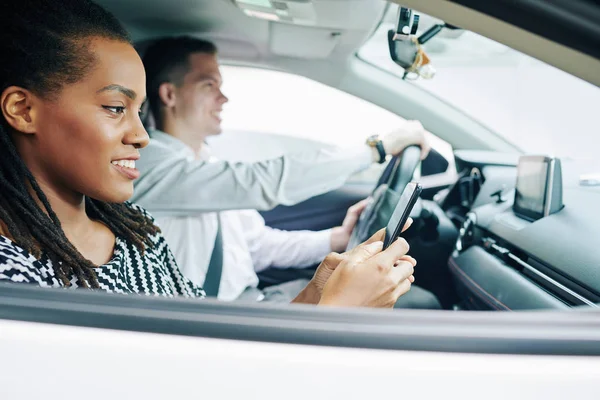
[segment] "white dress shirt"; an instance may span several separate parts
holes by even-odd
[[[367,146],[351,150],[318,151],[301,155],[283,156],[275,160],[253,164],[229,163],[214,159],[206,145],[197,157],[192,149],[176,138],[158,131],[153,131],[150,145],[141,151],[142,157],[136,165],[143,175],[137,182],[133,200],[153,213],[184,275],[198,285],[204,283],[217,232],[217,213],[212,211],[234,208],[272,206],[279,202],[290,204],[339,187],[352,174],[370,166],[372,153]],[[223,266],[218,299],[234,300],[248,287],[255,287],[259,284],[256,272],[274,266],[285,268],[301,268],[319,263],[330,251],[330,230],[316,232],[306,231],[282,231],[267,227],[263,218],[254,210],[220,211],[223,245]]]

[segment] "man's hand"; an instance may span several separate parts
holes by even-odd
[[[407,147],[411,145],[419,145],[421,148],[421,159],[425,159],[427,156],[431,148],[426,138],[426,134],[427,132],[419,121],[406,121],[400,129],[390,132],[382,138],[383,146],[387,154],[395,156],[399,154]]]
[[[385,230],[382,229],[367,242],[358,246],[346,254],[338,264],[325,285],[321,298],[318,304],[334,306],[354,306],[392,308],[400,296],[409,291],[414,278],[413,273],[416,261],[405,254],[409,251],[409,244],[402,237],[395,241],[384,251],[382,251],[384,234]]]
[[[352,251],[343,254],[333,253],[329,254],[319,266],[316,271],[309,285],[312,286],[319,299],[328,280],[335,270],[343,261],[347,260]],[[385,229],[382,229],[361,245],[356,248],[363,246],[368,245],[378,241],[383,241],[385,236]],[[403,229],[403,233],[411,226],[413,222],[412,218],[409,218]],[[409,260],[414,260],[411,256]]]
[[[342,252],[346,250],[352,232],[361,214],[368,204],[368,198],[355,204],[349,208],[341,226],[333,228],[331,232],[331,237],[330,244],[332,252]]]

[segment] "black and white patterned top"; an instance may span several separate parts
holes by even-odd
[[[205,297],[205,291],[183,276],[163,236],[158,233],[151,237],[153,247],[146,247],[143,256],[136,246],[117,236],[113,257],[108,263],[95,268],[100,290],[113,293],[134,293],[147,295],[164,296]],[[55,277],[52,262],[44,254],[39,260],[4,236],[0,235],[0,281],[7,281],[36,284],[42,287],[59,287],[63,286],[62,282]],[[78,277],[72,276],[70,289],[78,287]],[[130,204],[130,206],[148,215],[145,211],[138,206]]]

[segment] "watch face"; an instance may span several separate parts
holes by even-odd
[[[372,135],[367,138],[367,144],[374,147],[379,140],[379,139],[378,135]]]

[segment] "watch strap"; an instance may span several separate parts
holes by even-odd
[[[381,164],[386,160],[386,154],[385,150],[383,146],[383,142],[381,140],[377,140],[375,143],[375,147],[379,155],[379,159],[378,163]]]

